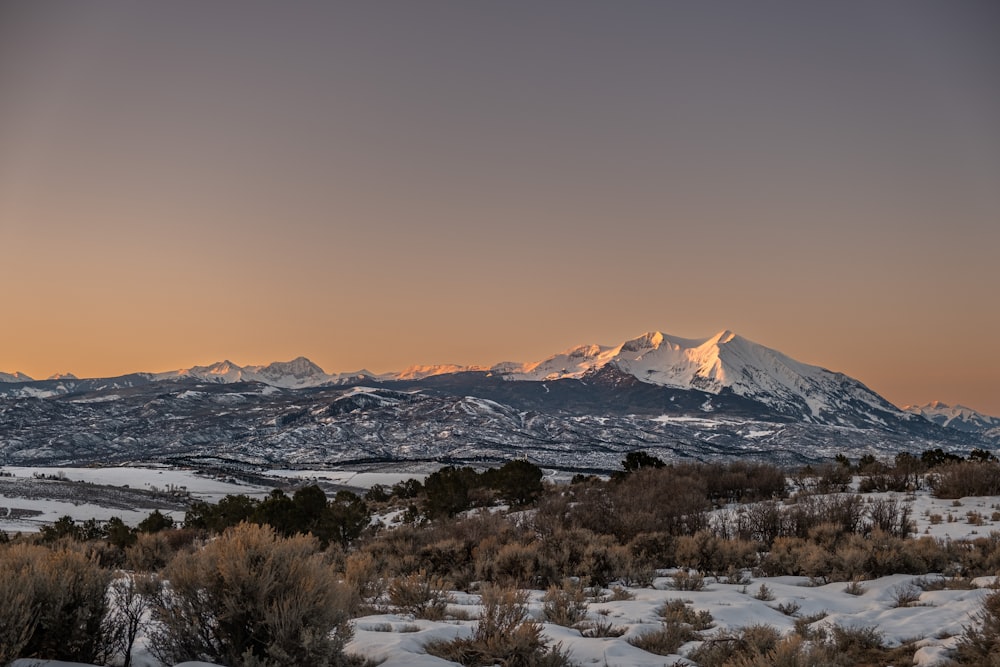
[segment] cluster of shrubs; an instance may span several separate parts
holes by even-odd
[[[19,539],[0,547],[0,665],[17,656],[127,665],[132,642],[143,627],[154,653],[166,662],[202,660],[245,665],[349,664],[343,650],[352,616],[390,608],[433,620],[448,617],[448,590],[481,590],[485,610],[472,636],[427,646],[428,652],[464,664],[565,665],[569,659],[559,647],[545,643],[538,622],[526,617],[523,588],[545,589],[545,618],[595,636],[616,636],[625,630],[585,621],[588,598],[612,585],[649,586],[660,569],[675,568],[674,588],[696,591],[708,576],[739,583],[752,575],[805,575],[818,583],[861,580],[890,574],[939,572],[962,578],[1000,573],[1000,533],[961,542],[914,537],[907,503],[846,492],[853,474],[878,486],[880,476],[913,476],[906,488],[926,483],[938,494],[999,493],[1000,463],[988,456],[955,461],[939,457],[898,457],[892,464],[863,459],[854,465],[844,459],[794,476],[776,466],[745,462],[669,465],[640,451],[625,458],[622,472],[606,480],[583,475],[564,485],[543,485],[541,469],[521,460],[485,472],[448,466],[425,478],[372,489],[364,498],[342,491],[328,499],[320,487],[306,486],[289,495],[277,490],[262,500],[230,495],[217,504],[193,503],[181,528],[157,511],[132,530],[119,521],[77,523],[66,517],[43,531],[37,540]],[[682,606],[666,606],[661,630],[633,640],[646,651],[671,653],[691,639],[705,640],[692,659],[702,664],[849,664],[826,657],[842,653],[864,662],[888,650],[877,641],[831,629],[821,636],[782,639],[759,627],[707,638],[712,619]],[[1000,640],[1000,601],[986,604],[978,626],[961,639],[958,659],[996,649]],[[390,530],[371,516],[396,512],[405,520]],[[499,503],[517,511],[494,511]]]
[[[233,665],[345,665],[342,647],[350,635],[351,590],[331,569],[316,540],[309,536],[280,537],[270,527],[244,523],[195,548],[193,544],[178,551],[158,573],[116,572],[102,566],[90,544],[65,540],[49,545],[19,543],[0,548],[0,665],[19,657],[52,659],[102,664],[129,664],[132,645],[142,628],[148,625],[151,649],[167,664],[199,658]],[[109,604],[109,590],[116,604]]]

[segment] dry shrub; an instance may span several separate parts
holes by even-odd
[[[464,587],[472,582],[474,574],[473,545],[468,541],[451,537],[437,540],[420,548],[418,555],[423,571],[430,575],[435,575],[449,578],[458,589]]]
[[[896,586],[891,589],[890,594],[892,598],[894,607],[909,607],[917,605],[920,600],[922,590],[914,583]]]
[[[910,583],[923,591],[956,590],[974,590],[978,588],[971,579],[959,577],[949,577],[939,576],[931,577],[930,576],[917,578]]]
[[[596,535],[589,530],[577,528],[557,530],[539,544],[539,582],[545,585],[559,584],[564,578],[580,576],[587,574],[583,568],[583,564],[588,544],[597,539]]]
[[[910,573],[919,574],[929,572],[942,572],[946,570],[953,560],[942,542],[934,538],[925,536],[920,538],[903,540],[901,544],[903,558],[910,564]]]
[[[827,524],[816,527],[809,540],[795,537],[784,537],[776,539],[769,553],[761,560],[759,571],[766,576],[806,576],[819,581],[846,581],[856,578],[875,578],[895,573],[922,574],[931,571],[943,571],[956,561],[976,571],[991,572],[985,564],[995,562],[980,555],[993,552],[989,547],[980,550],[966,549],[953,553],[939,541],[932,538],[904,539],[877,529],[867,536],[852,534],[840,534],[834,540],[828,531],[832,526]],[[1000,543],[998,543],[996,564],[1000,568]]]
[[[674,622],[664,622],[658,630],[649,631],[628,639],[630,644],[650,653],[663,656],[676,654],[682,645],[688,642],[700,639],[699,635],[686,625]]]
[[[726,667],[817,667],[822,666],[827,667],[826,663],[817,661],[816,657],[801,637],[793,636],[780,640],[773,649],[762,653],[743,654],[735,656],[726,663]]]
[[[579,572],[573,575],[587,578],[590,585],[603,587],[614,580],[619,580],[628,578],[631,568],[631,557],[628,549],[615,543],[611,536],[597,536],[594,540],[586,544]]]
[[[534,582],[539,571],[539,547],[537,543],[525,544],[516,541],[500,545],[497,549],[495,544],[487,540],[483,549],[477,551],[475,570],[477,579],[502,583],[513,586],[527,586]]]
[[[37,623],[32,597],[22,582],[23,572],[10,566],[4,556],[0,554],[0,664],[6,665],[22,655],[22,651],[31,638]]]
[[[706,640],[689,655],[690,659],[702,667],[727,667],[742,660],[754,659],[772,652],[777,648],[780,636],[777,630],[768,625],[751,625],[734,632],[721,632]]]
[[[939,467],[929,477],[929,482],[933,493],[936,497],[950,499],[972,496],[987,496],[1000,495],[1000,462],[970,462],[966,461]]]
[[[800,537],[807,537],[813,528],[823,523],[832,523],[840,534],[859,533],[864,530],[866,511],[862,496],[850,494],[826,496],[804,495],[800,494],[785,513],[785,534]]]
[[[570,512],[572,501],[569,493],[561,490],[544,495],[538,502],[535,511],[530,518],[530,526],[532,530],[543,538],[547,538],[570,525]]]
[[[746,505],[739,508],[733,517],[732,534],[742,540],[757,542],[768,545],[781,535],[785,529],[784,512],[777,502],[769,500]]]
[[[455,639],[450,641],[434,641],[427,644],[425,649],[429,654],[467,666],[475,666],[500,664],[506,667],[568,667],[571,663],[559,646],[549,647],[541,635],[542,625],[527,618],[526,593],[515,589],[489,585],[482,590],[483,610],[472,637]]]
[[[912,642],[895,648],[887,648],[882,644],[880,635],[871,628],[849,629],[837,626],[823,636],[810,641],[795,635],[780,640],[773,648],[764,651],[754,650],[731,657],[724,664],[728,667],[856,667],[860,665],[897,665],[912,664],[916,647]]]
[[[611,601],[627,601],[636,599],[635,593],[621,586],[613,586],[608,599]]]
[[[827,576],[832,569],[832,554],[821,547],[802,538],[794,537],[780,537],[775,540],[769,553],[762,560],[758,569],[766,576],[807,576],[811,578],[819,578]]]
[[[664,532],[673,535],[690,534],[707,526],[707,512],[710,508],[704,476],[693,468],[666,468],[643,468],[607,485],[586,485],[575,490],[575,501],[568,513],[570,520],[576,525],[600,534],[612,535],[622,543],[627,543],[641,533]]]
[[[740,502],[747,503],[787,496],[787,484],[785,471],[778,467],[769,464],[734,461],[727,463],[702,464],[696,467],[704,478],[708,496],[717,504]]]
[[[100,660],[106,652],[107,643],[101,630],[103,619],[107,612],[106,590],[112,575],[80,552],[59,548],[52,549],[26,544],[17,544],[0,550],[0,665],[16,657],[92,662]]]
[[[783,603],[779,603],[772,608],[787,616],[794,617],[801,610],[801,606],[796,600],[790,600]]]
[[[963,633],[957,643],[954,658],[958,664],[973,665],[985,667],[995,667],[1000,664],[1000,592],[995,592],[988,595],[983,599],[981,608],[973,617],[973,624],[966,626]]]
[[[797,635],[807,640],[811,640],[821,634],[821,630],[812,628],[811,626],[824,618],[828,615],[825,611],[815,613],[797,618],[794,622],[794,630]]]
[[[988,537],[978,537],[972,540],[954,541],[949,545],[951,554],[958,565],[958,573],[967,576],[976,576],[993,575],[1000,571],[1000,533],[992,531]]]
[[[615,626],[610,619],[603,617],[598,617],[596,619],[584,622],[576,626],[583,637],[592,638],[617,638],[623,636],[627,631],[627,627],[623,626]]]
[[[675,623],[687,625],[696,631],[703,631],[712,628],[714,619],[708,610],[695,611],[687,601],[679,599],[671,599],[656,611],[665,623]]]
[[[686,570],[679,570],[672,575],[672,581],[674,589],[680,591],[699,591],[704,589],[704,577],[700,573],[694,572],[693,573]]]
[[[829,631],[822,643],[834,653],[844,659],[849,659],[850,663],[840,663],[855,665],[874,663],[879,663],[886,649],[882,634],[873,626],[859,627],[850,627],[838,625],[834,625]]]
[[[321,666],[343,664],[342,648],[350,633],[348,614],[352,596],[348,587],[339,583],[332,569],[324,563],[316,540],[309,536],[277,537],[271,527],[243,523],[229,530],[197,552],[178,554],[165,569],[164,576],[169,582],[161,590],[153,610],[157,624],[150,641],[158,658],[167,663],[198,660],[227,664],[278,667],[312,664]]]
[[[157,572],[166,566],[174,556],[176,552],[166,534],[167,530],[154,533],[139,533],[135,542],[125,550],[125,562],[128,569],[143,572]]]
[[[709,573],[717,578],[731,569],[749,569],[755,566],[758,560],[756,543],[737,539],[724,539],[707,530],[703,530],[691,535],[677,537],[675,554],[677,565]]]
[[[856,578],[851,580],[843,590],[844,593],[854,596],[862,596],[867,590],[860,579]]]
[[[627,545],[631,553],[634,567],[645,567],[653,570],[671,567],[676,563],[675,552],[675,538],[668,533],[661,531],[657,532],[641,533],[634,537]]]
[[[440,620],[444,618],[447,607],[451,599],[443,578],[421,572],[416,574],[395,578],[388,586],[388,596],[390,604],[418,618],[424,618],[430,620]]]
[[[584,620],[587,616],[588,604],[586,591],[578,580],[566,579],[561,586],[550,586],[543,597],[543,611],[547,622],[567,627],[571,627]]]
[[[363,602],[371,606],[375,605],[386,589],[385,579],[382,575],[380,566],[371,552],[357,552],[347,556],[345,563],[345,580]]]
[[[867,510],[870,525],[873,530],[880,530],[891,535],[902,538],[914,532],[914,526],[911,520],[911,513],[910,506],[906,503],[901,503],[894,499],[878,498],[869,501]]]

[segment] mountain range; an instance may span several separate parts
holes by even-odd
[[[940,446],[956,450],[1000,445],[1000,420],[963,408],[933,404],[901,410],[852,377],[800,362],[727,330],[703,339],[685,339],[654,331],[613,346],[583,345],[532,363],[505,362],[489,366],[415,366],[396,373],[328,373],[305,357],[263,366],[240,366],[229,361],[174,371],[80,380],[68,374],[36,382],[19,373],[0,376],[0,461],[77,461],[82,456],[133,460],[222,459],[232,462],[267,465],[419,458],[478,460],[526,456],[551,465],[581,464],[596,468],[617,463],[621,452],[637,448],[654,449],[674,458],[740,455],[810,462],[843,451],[887,452]]]

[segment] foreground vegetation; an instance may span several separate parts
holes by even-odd
[[[345,652],[353,617],[392,608],[420,618],[448,618],[450,590],[479,591],[483,608],[473,635],[428,643],[426,652],[465,665],[570,665],[568,653],[544,640],[540,623],[526,614],[525,590],[545,590],[544,620],[598,636],[611,636],[616,629],[587,620],[586,605],[600,596],[628,595],[624,587],[647,587],[666,570],[674,590],[698,591],[709,580],[749,583],[749,576],[801,576],[819,585],[837,581],[863,592],[864,581],[891,574],[941,574],[926,585],[971,586],[971,578],[1000,574],[1000,532],[958,541],[915,535],[913,518],[906,500],[849,492],[853,478],[860,477],[859,490],[911,492],[925,486],[942,498],[1000,494],[1000,463],[984,451],[962,460],[937,450],[888,462],[846,459],[793,474],[769,465],[744,463],[668,465],[639,451],[629,455],[612,479],[578,476],[568,485],[546,485],[538,468],[520,460],[486,472],[447,466],[424,480],[371,489],[364,498],[343,491],[328,499],[318,486],[303,487],[290,496],[278,490],[263,500],[231,495],[216,505],[195,503],[180,528],[157,511],[132,530],[119,521],[77,523],[64,518],[33,539],[0,537],[0,604],[0,665],[18,657],[128,665],[133,643],[141,634],[161,661],[204,660],[229,665],[342,665],[351,662]],[[754,626],[708,635],[713,620],[683,604],[663,607],[660,628],[629,641],[652,654],[675,655],[687,642],[700,642],[687,656],[700,665],[834,665],[903,663],[916,647],[886,647],[876,629],[813,628],[806,622],[784,638],[772,628]],[[958,643],[953,657],[959,664],[990,665],[1000,648],[1000,594],[993,593]],[[754,594],[765,600],[770,593],[763,584]]]

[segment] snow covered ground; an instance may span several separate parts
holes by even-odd
[[[78,522],[93,518],[103,521],[118,516],[128,525],[134,525],[146,517],[154,509],[159,509],[180,522],[184,517],[182,505],[175,503],[175,509],[156,501],[156,494],[187,493],[194,499],[215,502],[230,494],[244,494],[256,497],[265,497],[272,486],[245,483],[233,478],[218,478],[188,469],[137,467],[80,468],[66,467],[57,468],[5,466],[2,470],[5,476],[0,478],[0,529],[9,533],[34,532],[64,516],[69,516]],[[141,496],[133,495],[133,501],[142,504],[127,506],[118,501],[112,490],[107,486],[144,492]],[[66,483],[52,484],[53,477],[57,481],[81,482],[73,492]]]
[[[627,588],[623,599],[611,599],[607,589],[603,598],[590,601],[586,620],[608,624],[623,631],[619,637],[585,637],[579,630],[545,622],[541,591],[529,591],[529,616],[544,623],[544,637],[562,647],[576,665],[628,665],[638,667],[691,664],[686,657],[698,642],[688,642],[672,656],[655,655],[630,644],[628,640],[662,627],[658,611],[668,600],[684,600],[695,610],[710,612],[714,626],[700,635],[707,639],[717,632],[765,623],[785,635],[795,632],[796,619],[816,617],[809,627],[875,628],[888,646],[918,641],[913,664],[923,667],[946,664],[949,651],[997,580],[991,577],[976,579],[974,589],[921,590],[920,582],[940,578],[932,573],[921,577],[897,574],[863,582],[852,592],[843,581],[820,586],[803,577],[755,577],[748,583],[729,583],[707,578],[703,591],[674,591],[671,576],[659,576],[650,588]],[[435,621],[419,619],[386,607],[383,612],[354,620],[355,633],[346,650],[389,667],[436,667],[453,664],[425,653],[428,642],[471,636],[481,609],[479,595],[457,591],[450,593],[449,620]],[[912,493],[862,493],[865,500],[892,499],[909,508],[916,535],[955,540],[988,536],[1000,530],[1000,497],[973,497],[954,500],[936,499],[925,489]],[[148,468],[6,468],[4,472],[21,478],[62,473],[66,479],[150,490],[183,487],[195,497],[214,501],[231,492],[261,497],[270,487],[210,477],[187,470]],[[10,501],[0,495],[0,528],[22,530],[67,514],[80,519],[117,515],[132,523],[149,513],[136,510],[133,515],[92,504],[42,499],[30,502],[41,514],[22,520],[3,519],[4,508]],[[388,485],[423,474],[342,470],[273,470],[274,479],[329,482],[367,489],[376,484]],[[141,640],[135,650],[135,667],[161,667]],[[899,604],[903,592],[915,596],[904,605]],[[762,585],[770,592],[768,596],[758,595]],[[29,663],[18,661],[13,667],[25,667]]]
[[[897,590],[913,587],[920,577],[895,575],[864,582],[861,596],[847,593],[843,582],[814,587],[805,577],[754,578],[751,584],[729,584],[710,581],[702,591],[672,591],[670,576],[656,579],[652,588],[625,588],[634,599],[590,602],[586,621],[608,623],[624,632],[620,637],[585,638],[579,630],[544,622],[542,591],[530,591],[529,616],[543,622],[544,636],[551,644],[560,644],[574,664],[643,667],[693,664],[684,656],[699,644],[691,641],[670,657],[652,654],[630,644],[628,640],[659,628],[662,622],[657,612],[669,600],[683,600],[697,611],[708,611],[714,620],[713,627],[700,633],[706,640],[718,632],[760,624],[772,626],[785,636],[794,632],[795,619],[808,616],[823,616],[809,625],[813,630],[836,625],[852,628],[876,627],[887,645],[893,646],[919,639],[913,665],[928,667],[944,664],[962,629],[979,607],[982,598],[991,591],[992,578],[980,579],[978,589],[925,591],[909,606],[897,606]],[[425,647],[429,642],[471,636],[481,609],[478,595],[454,591],[448,614],[469,620],[430,621],[392,612],[360,617],[354,621],[354,638],[347,644],[347,652],[367,657],[384,667],[443,667],[456,664],[427,654]],[[141,637],[132,656],[135,667],[163,667],[151,654]],[[65,667],[71,663],[28,661],[16,661],[11,667],[38,665]],[[755,597],[762,584],[773,594],[773,600],[762,600]],[[779,605],[800,608],[792,617],[778,610]],[[182,663],[187,667],[205,667],[207,663]]]
[[[579,630],[546,623],[543,634],[553,643],[560,643],[578,665],[627,665],[638,667],[691,664],[682,658],[696,643],[682,646],[679,654],[667,657],[649,653],[630,644],[627,640],[659,628],[662,622],[656,611],[668,601],[678,599],[689,602],[696,611],[707,610],[714,619],[714,627],[701,633],[706,639],[719,630],[736,629],[756,624],[768,624],[784,635],[792,632],[797,617],[825,614],[810,626],[815,629],[837,625],[853,628],[877,627],[887,645],[896,645],[921,638],[914,664],[926,667],[943,663],[949,650],[990,589],[929,591],[921,593],[918,601],[907,607],[897,607],[895,593],[920,578],[908,575],[895,575],[864,582],[862,595],[848,594],[844,582],[812,587],[808,579],[796,577],[756,578],[748,585],[710,582],[702,591],[672,591],[669,577],[654,580],[654,587],[627,589],[636,599],[590,603],[587,620],[609,622],[625,631],[621,637],[585,638]],[[441,667],[452,663],[426,654],[423,647],[431,641],[472,635],[476,620],[430,621],[397,614],[365,616],[356,620],[354,637],[347,650],[379,662],[382,667]],[[450,611],[478,615],[478,596],[455,592]],[[537,620],[544,620],[540,590],[531,592],[529,614]],[[773,593],[774,600],[764,601],[754,597],[762,584]],[[778,605],[794,605],[800,608],[793,618],[777,610]],[[985,586],[990,580],[977,582]]]

